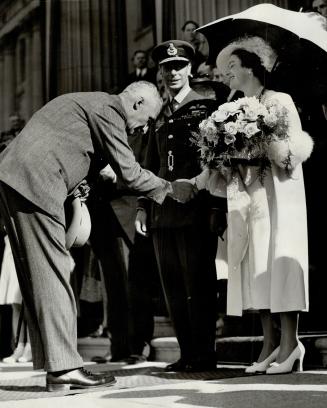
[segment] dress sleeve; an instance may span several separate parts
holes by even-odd
[[[202,190],[204,189],[208,190],[210,194],[216,197],[220,197],[225,198],[227,197],[227,182],[225,178],[218,170],[211,169],[205,168],[202,172],[190,181],[194,183],[198,190]]]
[[[279,167],[285,168],[286,162],[289,170],[293,170],[296,166],[309,158],[313,148],[313,139],[305,132],[302,129],[300,118],[295,105],[290,95],[284,93],[276,92],[269,99],[278,101],[282,106],[286,108],[287,121],[288,125],[287,134],[288,132],[288,139],[272,141],[269,145],[268,150],[268,158],[272,161]]]

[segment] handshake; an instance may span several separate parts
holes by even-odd
[[[181,203],[185,203],[193,199],[198,192],[198,190],[193,180],[185,179],[177,179],[171,183],[172,188],[172,192],[170,192],[166,195]]]
[[[185,203],[193,199],[198,192],[194,179],[179,179],[172,182],[171,183],[172,190],[166,195],[181,203]],[[138,233],[145,237],[149,235],[147,224],[147,212],[143,209],[138,209],[135,222],[135,228]]]

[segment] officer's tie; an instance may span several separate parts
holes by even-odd
[[[175,112],[177,109],[179,104],[177,100],[174,98],[173,98],[170,103],[170,108],[172,112]]]

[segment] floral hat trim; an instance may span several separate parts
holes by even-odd
[[[240,48],[245,50],[256,54],[260,59],[262,64],[268,72],[271,72],[277,58],[277,54],[273,49],[263,38],[256,36],[248,36],[237,39],[225,47],[218,55],[216,60],[216,64],[218,68],[221,72],[225,72],[227,67],[228,60],[233,51]]]

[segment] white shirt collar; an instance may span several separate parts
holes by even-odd
[[[175,99],[178,104],[180,104],[189,92],[190,92],[191,88],[188,84],[183,88],[182,88],[176,96],[172,97],[170,94],[169,99],[171,103],[172,99]]]
[[[138,68],[136,70],[136,75],[139,76],[141,74],[142,77],[146,74],[147,70],[146,66],[145,68],[142,69]]]

